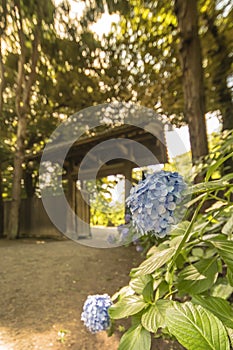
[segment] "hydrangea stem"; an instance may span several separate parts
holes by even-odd
[[[195,211],[192,218],[180,243],[168,267],[168,271],[172,271],[171,270],[175,263],[177,258],[179,255],[183,247],[186,242],[189,235],[191,231],[197,216],[202,206],[206,200],[208,196],[208,193],[206,193],[206,194],[200,202],[195,210]]]

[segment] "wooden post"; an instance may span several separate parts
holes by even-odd
[[[125,163],[124,177],[125,175],[125,204],[126,202],[126,200],[130,193],[130,190],[132,186],[132,171],[133,167],[131,162],[127,161]],[[125,214],[126,212],[126,204],[125,205]]]
[[[67,215],[67,219],[66,230],[67,236],[68,236],[73,239],[78,239],[76,227],[75,212],[75,207],[76,187],[76,181],[73,179],[71,171],[71,167],[69,167],[69,169],[67,171],[67,178],[68,182],[67,193],[67,200],[69,204],[71,209],[72,209],[72,213],[71,214],[68,210]]]
[[[81,238],[88,238],[91,236],[90,229],[90,214],[89,199],[89,195],[87,191],[85,190],[84,185],[82,180],[80,187],[80,189],[77,189],[76,194],[76,213],[78,218],[77,219],[77,228],[78,236]]]

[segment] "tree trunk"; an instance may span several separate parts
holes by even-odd
[[[2,192],[2,178],[1,167],[0,169],[0,238],[2,238],[4,233],[4,206],[2,194],[3,190]]]
[[[17,137],[16,147],[14,159],[14,172],[13,177],[12,194],[12,198],[10,212],[10,218],[7,236],[9,239],[13,239],[17,238],[19,231],[19,215],[21,199],[21,183],[22,175],[23,171],[22,166],[24,159],[25,150],[24,143],[25,143],[26,127],[27,124],[25,115],[18,120]]]
[[[3,10],[5,15],[3,17],[5,20],[3,21],[4,23],[0,31],[0,119],[4,120],[3,119],[3,100],[4,80],[4,67],[2,57],[2,38],[6,23],[6,6],[6,1],[4,0],[2,6],[3,6]],[[0,166],[0,238],[2,238],[4,233],[4,210],[3,195],[2,176],[2,172],[1,163]]]
[[[0,119],[4,120],[3,119],[3,98],[4,82],[4,67],[2,57],[2,41],[0,36]]]
[[[16,148],[14,160],[14,171],[12,191],[12,201],[10,211],[10,218],[7,235],[10,240],[16,238],[19,232],[19,217],[21,198],[21,183],[23,172],[22,166],[24,161],[25,153],[25,143],[27,127],[27,119],[30,108],[31,89],[34,83],[36,76],[36,68],[39,54],[38,50],[40,41],[41,18],[38,18],[38,22],[34,34],[34,40],[32,44],[32,53],[30,63],[30,73],[28,74],[25,69],[26,57],[25,34],[23,30],[23,25],[22,21],[23,15],[21,11],[21,2],[14,0],[17,7],[19,18],[17,22],[20,47],[21,52],[19,57],[18,64],[17,84],[16,93],[16,99],[15,106],[18,119]]]
[[[197,1],[193,0],[175,0],[175,11],[178,21],[178,25],[180,33],[180,55],[183,77],[183,86],[185,106],[184,107],[184,113],[188,122],[192,155],[192,159],[193,165],[201,157],[208,154],[208,147],[205,116],[205,102],[203,76],[202,59],[200,40],[198,34],[198,24]]]

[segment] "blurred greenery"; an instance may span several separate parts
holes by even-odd
[[[90,202],[91,210],[90,208],[91,220],[91,225],[116,226],[124,223],[125,209],[125,205],[123,201],[113,201],[113,193],[114,189],[117,184],[121,179],[121,177],[115,177],[115,180],[107,178],[103,178],[96,180],[92,180],[86,181],[86,188],[90,194]]]
[[[75,16],[70,2],[66,0],[54,3],[53,1],[1,0],[0,5],[1,24],[0,30],[0,144],[1,198],[11,198],[14,156],[17,149],[17,141],[23,135],[21,195],[26,196],[38,195],[38,163],[36,159],[29,161],[25,157],[42,151],[53,129],[74,113],[86,107],[113,101],[131,101],[153,109],[176,126],[187,124],[187,119],[184,115],[184,100],[182,86],[182,69],[179,58],[179,30],[173,2],[147,0],[87,1],[84,6],[81,0],[76,2],[79,10]],[[202,64],[204,71],[204,77],[206,104],[206,111],[217,115],[224,130],[233,128],[232,103],[232,59],[233,13],[231,1],[207,0],[198,0],[199,37],[202,45]],[[92,25],[100,20],[105,13],[118,15],[117,23],[113,23],[111,31],[99,36],[93,30]],[[189,172],[189,155],[183,155],[175,159],[168,169],[182,168],[185,178]],[[26,120],[24,134],[19,137],[19,121],[22,116]],[[39,39],[37,59],[33,60],[35,41],[37,34]],[[18,69],[23,67],[23,73]]]

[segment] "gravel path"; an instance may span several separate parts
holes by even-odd
[[[119,343],[119,334],[108,338],[105,332],[93,335],[87,331],[80,320],[83,303],[89,294],[107,293],[111,295],[127,283],[129,279],[128,275],[131,268],[138,265],[142,259],[133,246],[128,248],[97,249],[84,246],[71,241],[51,241],[27,240],[23,239],[14,241],[0,240],[0,350],[45,350],[49,349],[56,350],[64,349],[83,350],[116,350]],[[174,349],[160,344],[156,349]]]
[[[87,331],[80,320],[80,315],[83,303],[88,294],[107,293],[111,294],[128,281],[128,274],[132,265],[135,265],[139,255],[132,248],[97,249],[86,247],[70,241],[62,241],[56,242],[52,241],[18,240],[16,241],[0,241],[0,298],[1,302],[0,311],[0,350],[6,350],[15,349],[19,350],[36,349],[96,349],[116,349],[118,341],[116,336],[108,338],[104,332],[94,336]],[[64,338],[60,332],[64,330]]]

